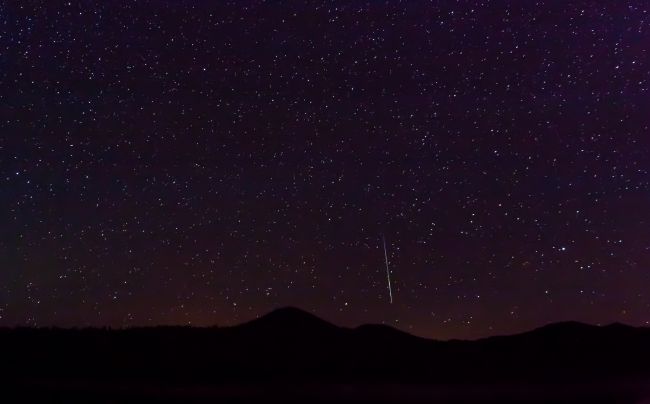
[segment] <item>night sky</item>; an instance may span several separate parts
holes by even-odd
[[[234,325],[283,306],[297,306],[343,326],[383,322],[424,337],[470,338],[521,331],[559,320],[650,325],[650,4],[646,1],[229,1],[116,1],[8,1],[0,3],[0,326],[140,326],[165,324]],[[389,303],[382,237],[386,238],[394,301]]]

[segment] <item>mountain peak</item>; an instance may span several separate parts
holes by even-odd
[[[312,318],[320,320],[318,317],[302,309],[296,307],[290,306],[286,306],[284,307],[278,308],[266,314],[264,317],[272,316],[277,317],[305,318]]]
[[[258,328],[267,331],[271,330],[276,332],[287,333],[299,331],[319,332],[337,329],[340,328],[304,310],[294,307],[283,307],[272,311],[241,326],[248,328]]]

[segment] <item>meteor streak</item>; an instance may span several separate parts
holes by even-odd
[[[385,260],[387,279],[388,287],[390,302],[392,305],[393,301],[392,290],[391,283],[389,265],[387,253],[386,243],[385,236],[382,235],[383,244],[384,250]]]

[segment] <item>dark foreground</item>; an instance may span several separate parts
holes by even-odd
[[[365,326],[354,329],[339,328],[296,309],[283,309],[247,324],[231,328],[193,328],[171,327],[118,330],[0,329],[0,341],[3,351],[1,374],[4,394],[12,402],[370,402],[420,403],[439,402],[593,402],[640,403],[650,397],[650,330],[617,325],[598,327],[575,323],[555,324],[524,334],[473,341],[433,341],[418,338],[384,326]]]
[[[650,397],[647,386],[629,384],[616,386],[543,384],[468,384],[449,385],[397,384],[300,384],[280,383],[208,385],[202,384],[179,384],[147,383],[128,381],[111,383],[83,380],[61,380],[51,379],[46,381],[42,380],[16,385],[12,395],[12,402],[90,402],[97,403],[140,402],[172,403],[181,402],[217,403],[222,402],[242,403],[257,402],[320,403],[370,402],[383,403],[518,403],[523,402],[546,403],[563,402],[570,403],[582,402],[599,403],[645,403],[644,397]]]
[[[311,403],[357,403],[364,402],[387,403],[517,403],[525,402],[542,403],[574,403],[578,402],[601,403],[650,403],[647,383],[610,385],[532,384],[521,383],[507,384],[422,384],[320,384],[312,383],[294,384],[288,383],[230,384],[174,384],[128,381],[106,382],[86,380],[64,380],[50,379],[32,381],[15,385],[11,397],[15,402],[90,402],[97,403],[140,402],[173,403],[180,402],[217,403],[221,402],[236,403],[264,402]]]

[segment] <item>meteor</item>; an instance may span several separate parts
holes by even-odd
[[[393,301],[392,290],[391,283],[389,265],[387,253],[386,242],[385,237],[386,236],[382,235],[383,244],[385,259],[386,270],[388,287],[390,302],[392,305]]]

